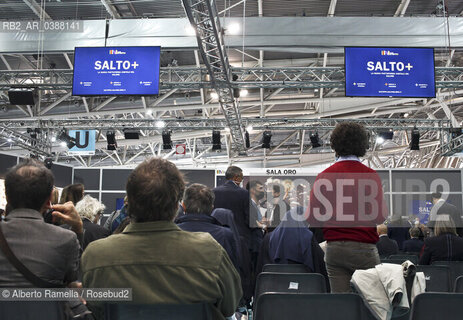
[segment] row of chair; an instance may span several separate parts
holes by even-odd
[[[357,320],[365,320],[376,319],[365,304],[360,296],[356,294],[305,294],[283,293],[264,293],[258,298],[255,316],[255,320],[304,319],[311,320],[309,319],[326,320],[330,319]],[[461,319],[463,312],[463,293],[425,293],[417,296],[412,306],[409,318],[411,320],[459,319]]]

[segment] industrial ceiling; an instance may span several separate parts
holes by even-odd
[[[25,32],[0,31],[0,151],[22,155],[36,154],[76,166],[106,166],[133,165],[152,155],[169,158],[180,166],[226,166],[232,163],[252,167],[306,167],[329,164],[334,158],[328,145],[330,130],[337,120],[352,119],[364,122],[371,132],[372,142],[366,161],[372,167],[462,167],[461,158],[444,156],[461,144],[451,141],[451,128],[460,127],[463,115],[463,3],[459,1],[415,0],[358,1],[346,0],[232,0],[168,0],[156,1],[134,0],[68,1],[2,0],[0,4],[0,23],[15,21],[79,21],[83,29],[81,33]],[[343,46],[402,46],[435,47],[437,98],[345,98]],[[134,97],[72,97],[73,47],[78,46],[126,45],[161,45],[161,92],[159,96]],[[94,156],[69,155],[66,148],[53,139],[63,129],[97,129],[97,150]],[[10,105],[7,93],[9,89],[17,86],[38,88],[40,98],[34,106]],[[173,144],[186,144],[186,155],[177,155],[174,150],[163,150],[161,135],[165,129],[171,130]],[[421,151],[410,151],[410,134],[415,126],[421,131]],[[383,144],[376,143],[375,136],[383,129],[394,129],[394,139]],[[212,150],[212,129],[221,130],[223,151]],[[109,129],[116,132],[117,150],[106,150],[106,133]],[[123,132],[125,128],[139,128],[141,135],[140,140],[125,140]],[[261,149],[262,133],[268,129],[272,132],[271,149]],[[313,148],[310,137],[317,132],[325,146]],[[31,138],[28,129],[41,128],[37,138]],[[203,27],[205,19],[221,29]],[[250,135],[250,148],[245,145],[245,131]],[[242,92],[239,98],[232,97],[235,90]]]

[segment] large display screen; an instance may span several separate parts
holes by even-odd
[[[393,48],[371,47],[345,47],[345,90],[346,96],[379,97],[435,97],[434,48]]]
[[[75,47],[74,57],[73,95],[81,96],[102,95],[155,95],[159,93],[160,47]]]

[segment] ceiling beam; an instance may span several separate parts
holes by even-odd
[[[51,20],[53,20],[52,19],[44,9],[34,0],[23,0],[23,1],[40,19]]]
[[[113,19],[119,19],[122,17],[114,6],[110,1],[111,0],[100,0],[106,10],[110,15]]]

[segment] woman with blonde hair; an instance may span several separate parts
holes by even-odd
[[[440,214],[436,217],[435,230],[435,236],[426,238],[424,241],[424,245],[422,250],[422,254],[420,258],[419,264],[424,265],[431,264],[436,261],[463,261],[463,239],[457,235],[455,224],[451,217],[445,214]]]

